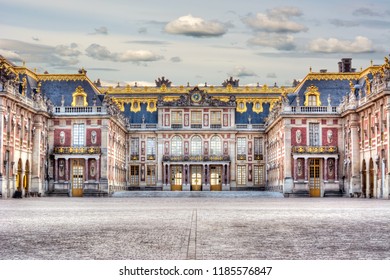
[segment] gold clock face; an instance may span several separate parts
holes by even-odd
[[[200,93],[196,92],[197,93],[192,94],[191,98],[193,102],[197,102],[201,101],[202,97]]]

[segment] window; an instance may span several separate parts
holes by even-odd
[[[209,127],[214,128],[221,128],[221,112],[219,111],[211,111],[211,120],[210,124],[211,126]]]
[[[85,140],[85,125],[83,124],[74,124],[73,127],[73,146],[84,146]]]
[[[246,183],[246,166],[244,165],[238,165],[237,168],[237,184],[240,185],[245,185]]]
[[[238,137],[240,138],[237,138],[237,154],[240,155],[245,155],[247,154],[246,149],[247,151],[246,146],[246,138],[242,137]]]
[[[320,145],[319,140],[319,124],[317,123],[309,123],[309,145],[312,146],[318,146]]]
[[[210,155],[222,155],[222,142],[219,136],[213,136],[210,141]]]
[[[194,136],[191,141],[191,155],[195,156],[202,155],[202,140],[200,136]]]
[[[172,138],[171,145],[171,155],[175,156],[179,156],[182,155],[182,140],[179,136],[175,136]]]
[[[138,160],[139,158],[139,138],[131,138],[131,148],[130,146],[131,158],[133,160]]]
[[[308,98],[308,106],[317,106],[317,97],[314,95],[309,95]]]
[[[254,184],[256,185],[260,185],[264,184],[264,166],[262,165],[254,165]]]
[[[192,111],[191,114],[191,128],[202,128],[202,112],[200,111]]]
[[[255,137],[254,140],[254,150],[255,160],[262,160],[263,150],[263,138],[261,137]]]
[[[147,185],[150,186],[154,186],[156,183],[156,167],[153,165],[147,165],[146,182]]]
[[[130,185],[132,185],[134,186],[139,184],[139,166],[131,165],[130,168]]]
[[[156,138],[147,138],[147,155],[148,157],[151,156],[155,155],[156,153],[155,154],[156,148]]]
[[[182,112],[180,111],[172,111],[171,114],[171,127],[174,128],[181,128],[182,126]]]

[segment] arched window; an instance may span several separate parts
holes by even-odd
[[[305,99],[304,106],[321,106],[320,95],[320,93],[318,87],[311,85],[306,90],[305,95]]]
[[[171,145],[171,155],[177,156],[182,155],[182,140],[179,136],[175,136],[172,138]]]
[[[218,136],[214,136],[211,138],[210,145],[210,155],[221,155],[222,153],[222,145],[221,138]]]
[[[191,155],[201,155],[202,153],[202,140],[200,136],[194,136],[191,141]]]

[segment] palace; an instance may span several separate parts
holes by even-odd
[[[157,78],[155,87],[141,87],[136,84],[112,87],[102,86],[99,81],[92,82],[83,68],[76,74],[41,74],[22,66],[17,66],[0,55],[0,191],[2,198],[35,195],[67,195],[72,196],[109,195],[116,191],[133,190],[194,191],[220,191],[243,190],[276,191],[286,195],[371,197],[388,199],[390,183],[389,163],[390,81],[390,65],[387,56],[383,65],[371,65],[359,72],[352,68],[352,60],[346,57],[339,62],[339,72],[330,73],[326,70],[308,73],[305,78],[292,87],[259,85],[252,87],[239,85],[239,81],[232,78],[225,80],[221,86],[174,86],[167,78]]]

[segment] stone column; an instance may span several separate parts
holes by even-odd
[[[362,192],[360,172],[360,158],[359,135],[358,129],[359,123],[359,115],[357,114],[351,114],[351,120],[350,124],[351,128],[351,165],[352,163],[351,170],[351,179],[349,193],[360,193]]]
[[[100,176],[100,160],[98,157],[96,160],[96,181],[99,182]]]
[[[291,129],[290,120],[288,119],[284,119],[286,120],[282,121],[284,125],[284,139],[281,139],[281,142],[284,147],[284,155],[282,155],[283,173],[281,178],[279,179],[283,179],[283,192],[286,193],[291,193],[293,189],[294,185],[294,180],[296,180],[296,175],[295,171],[296,169],[296,165],[294,165],[294,178],[292,178],[292,174],[291,162],[292,164],[291,156],[292,152],[291,139]],[[294,161],[294,164],[296,164],[296,161]]]
[[[297,158],[294,157],[293,159],[294,161],[294,171],[293,180],[296,181],[298,180],[297,175]]]
[[[43,123],[44,117],[40,115],[35,115],[34,120],[32,126],[35,127],[33,142],[31,169],[31,191],[36,192],[43,194],[44,188],[43,190],[43,185],[44,179],[40,169],[43,162],[41,162],[42,158],[41,151],[41,147],[44,135],[42,135],[43,127]],[[16,126],[14,130],[17,130]]]
[[[88,158],[85,158],[85,180],[83,181],[88,181],[89,179],[89,174],[88,176],[89,171],[88,164]]]
[[[227,166],[227,175],[226,173],[227,179],[227,188],[228,186],[230,190],[230,163],[228,163]]]
[[[334,168],[335,176],[335,181],[338,181],[338,159],[339,158],[335,157],[335,164]]]
[[[55,182],[58,182],[59,178],[59,165],[58,158],[55,158]]]
[[[185,191],[190,191],[190,184],[187,182],[189,182],[188,178],[189,174],[189,169],[188,164],[184,164],[182,165],[183,171],[183,178],[182,187],[183,185],[182,190]]]
[[[328,163],[327,165],[328,158],[324,158],[324,181],[328,181]]]
[[[65,158],[65,181],[69,181],[69,158]]]
[[[308,174],[310,171],[308,164],[308,158],[305,158],[304,161],[305,166],[304,170],[305,174],[305,181],[308,181]]]

